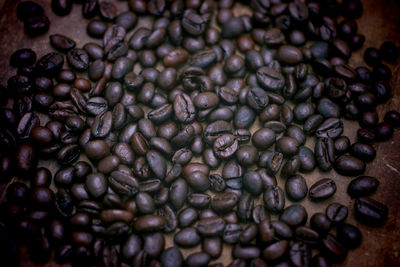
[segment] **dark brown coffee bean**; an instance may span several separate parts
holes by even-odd
[[[348,208],[338,203],[331,203],[326,209],[326,215],[330,221],[335,222],[333,223],[338,223],[342,222],[347,218],[348,214]]]
[[[24,25],[25,31],[28,36],[33,37],[41,35],[47,32],[50,26],[50,22],[47,16],[37,16],[39,17],[26,18],[28,19],[24,20]]]
[[[200,219],[198,223],[196,229],[202,236],[209,237],[221,235],[225,227],[225,222],[222,218],[213,216],[215,217],[204,218]]]
[[[54,34],[49,36],[50,40],[50,41],[53,47],[54,47],[62,52],[66,52],[71,49],[73,49],[76,45],[75,41],[66,36],[59,34]]]
[[[314,183],[310,188],[309,195],[311,199],[316,200],[318,200],[328,198],[335,194],[336,190],[336,185],[334,181],[332,179],[328,178],[324,178]]]
[[[388,215],[388,210],[387,206],[373,199],[367,198],[358,198],[354,204],[355,214],[357,219],[363,223],[368,225],[377,226],[382,225],[385,221]]]
[[[238,142],[234,135],[228,134],[224,134],[219,137],[214,141],[213,146],[213,150],[216,156],[217,156],[224,159],[228,158],[234,155],[236,152],[238,148]]]
[[[380,183],[376,178],[368,176],[360,176],[350,182],[347,189],[347,192],[350,196],[355,197],[360,197],[367,196],[375,192]]]
[[[362,174],[365,170],[365,163],[359,159],[352,156],[347,155],[343,155],[336,159],[335,164],[335,170],[339,173],[343,175],[355,176],[358,175]]]

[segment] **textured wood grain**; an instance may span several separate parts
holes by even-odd
[[[386,204],[389,208],[389,217],[383,227],[375,228],[362,225],[355,220],[352,206],[353,202],[346,193],[347,186],[351,178],[340,176],[333,172],[327,173],[321,173],[317,171],[304,175],[309,186],[322,177],[331,177],[337,182],[337,192],[333,198],[322,202],[314,203],[307,200],[301,203],[306,207],[310,217],[315,212],[323,212],[328,202],[337,201],[349,207],[350,213],[347,222],[357,225],[363,233],[363,241],[361,246],[354,250],[350,251],[345,261],[334,266],[398,266],[400,261],[399,255],[400,251],[400,200],[398,196],[400,189],[400,131],[396,130],[393,138],[386,142],[373,144],[379,154],[372,164],[368,164],[366,174],[377,177],[381,184],[377,192],[372,197]],[[51,22],[50,30],[47,34],[33,38],[28,38],[24,32],[23,23],[16,18],[16,6],[19,1],[7,0],[0,13],[0,37],[0,83],[6,84],[7,78],[14,74],[15,70],[8,65],[9,57],[14,50],[25,47],[33,48],[39,57],[52,50],[48,40],[48,35],[56,33],[61,33],[73,38],[77,43],[77,47],[82,47],[87,41],[102,43],[98,40],[94,40],[88,37],[85,30],[87,20],[82,18],[80,5],[74,4],[72,13],[65,17],[57,17],[50,10],[50,0],[35,0],[44,7]],[[390,40],[400,47],[400,27],[399,19],[400,9],[395,0],[364,0],[364,15],[357,20],[359,32],[365,35],[367,40],[362,49],[354,54],[350,62],[353,67],[363,65],[362,54],[367,47],[379,47],[383,41]],[[393,72],[392,84],[394,97],[378,109],[379,117],[382,119],[386,111],[393,109],[400,110],[400,61],[389,65]],[[354,141],[355,132],[359,126],[354,122],[345,122],[345,134]],[[225,266],[231,262],[231,247],[226,246],[222,256],[215,262],[223,262]],[[32,266],[26,254],[26,250],[22,249],[22,266]],[[235,9],[235,14],[241,14],[251,12],[237,5]],[[115,1],[120,10],[127,10],[127,2]],[[56,167],[55,162],[46,163],[40,162],[43,166],[48,166],[54,171]],[[190,250],[183,249],[183,254],[187,255],[196,250],[200,250],[199,246]],[[166,247],[173,246],[172,236],[168,234]],[[284,180],[278,176],[278,183],[284,186]],[[312,139],[306,145],[313,147]],[[55,266],[53,262],[43,266]],[[260,126],[255,124],[254,129]]]

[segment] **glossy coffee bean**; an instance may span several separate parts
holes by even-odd
[[[310,264],[311,258],[311,252],[310,247],[306,244],[302,242],[296,242],[290,247],[289,252],[290,261],[293,265],[294,266],[307,266]]]
[[[376,178],[369,176],[360,176],[350,182],[347,189],[347,192],[350,196],[355,197],[360,197],[367,196],[375,192],[380,183]]]
[[[336,191],[336,185],[334,181],[332,179],[328,178],[325,178],[321,179],[315,183],[310,187],[309,195],[312,200],[319,200],[328,198],[334,195]]]
[[[359,159],[352,156],[344,155],[336,159],[335,164],[335,170],[339,173],[343,175],[355,176],[358,175],[362,174],[365,170],[365,163]]]
[[[271,185],[267,187],[264,193],[263,198],[266,209],[272,212],[280,212],[284,209],[285,203],[285,197],[283,192],[281,188],[280,187]]]
[[[300,175],[294,175],[296,176],[292,176],[287,179],[285,185],[285,189],[286,193],[291,200],[295,201],[299,201],[305,198],[306,194],[307,196],[308,188],[305,179]]]
[[[354,225],[348,224],[344,223],[346,224],[342,224],[337,227],[337,238],[342,245],[349,249],[353,249],[358,247],[361,243],[362,239],[362,234],[360,230],[356,227]]]
[[[322,241],[322,245],[321,249],[323,254],[329,259],[336,262],[339,262],[344,260],[347,254],[347,250],[337,239],[334,235],[330,234],[328,234]]]
[[[358,198],[354,204],[355,214],[357,219],[363,223],[368,225],[377,226],[382,225],[385,221],[388,215],[388,210],[387,206],[375,200],[368,198]]]
[[[335,202],[333,203],[331,203],[326,209],[326,215],[330,221],[331,221],[334,223],[338,223],[342,222],[347,218],[348,214],[348,209],[347,207]]]
[[[26,34],[31,37],[33,37],[41,35],[47,32],[50,26],[50,22],[47,16],[40,16],[36,17],[28,18],[24,21],[24,26]]]

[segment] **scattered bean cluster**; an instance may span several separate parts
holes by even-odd
[[[323,172],[334,170],[343,176],[356,176],[348,185],[347,193],[354,198],[355,218],[367,225],[382,226],[388,215],[388,207],[369,197],[379,186],[378,178],[363,175],[367,164],[377,156],[372,143],[390,139],[394,128],[400,126],[400,113],[389,111],[381,122],[375,108],[391,97],[391,70],[383,61],[395,62],[398,57],[398,47],[387,41],[379,48],[366,48],[364,62],[372,68],[362,66],[355,68],[348,64],[351,54],[363,46],[366,37],[358,33],[356,19],[363,13],[360,0],[325,0],[315,1],[253,0],[236,3],[232,0],[148,0],[131,0],[126,3],[127,10],[119,10],[112,1],[84,0],[81,4],[83,17],[88,19],[87,34],[104,43],[90,42],[78,49],[72,33],[49,35],[49,41],[55,50],[37,59],[36,53],[28,48],[16,50],[10,57],[10,65],[18,70],[0,89],[1,111],[0,152],[1,182],[6,183],[13,179],[6,189],[6,199],[0,206],[1,251],[11,266],[19,266],[19,244],[26,245],[31,260],[36,263],[48,262],[54,250],[54,261],[79,266],[119,266],[123,263],[134,266],[172,267],[219,266],[223,247],[231,247],[233,260],[228,266],[325,266],[345,260],[348,250],[359,247],[363,235],[357,227],[345,222],[349,213],[348,206],[331,201],[324,211],[309,215],[300,202],[308,196],[311,201],[327,200],[336,193],[335,179],[323,177],[311,186],[307,182],[307,174],[317,169]],[[48,32],[50,23],[41,6],[31,1],[18,3],[17,13],[30,37]],[[59,16],[69,15],[73,5],[73,0],[53,0],[50,7]],[[352,144],[344,132],[343,118],[358,121],[357,141]],[[253,14],[236,16],[232,6],[249,4]],[[38,160],[53,161],[57,168],[54,173],[38,164]],[[179,248],[191,248],[201,244],[201,250],[184,257]],[[165,236],[172,233],[175,247],[166,247]],[[136,26],[143,17],[151,20],[151,26]],[[279,178],[285,180],[284,189],[278,185]]]

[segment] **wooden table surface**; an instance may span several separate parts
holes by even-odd
[[[399,195],[400,189],[400,130],[396,130],[393,137],[387,142],[374,144],[378,157],[371,163],[367,165],[366,175],[374,176],[380,181],[380,185],[373,198],[386,204],[389,208],[389,217],[382,227],[368,227],[359,223],[355,220],[352,206],[354,201],[346,193],[347,186],[351,178],[341,176],[333,172],[327,173],[321,173],[317,171],[304,175],[309,186],[322,177],[331,177],[337,182],[337,192],[331,199],[316,203],[305,200],[301,202],[306,208],[310,217],[315,212],[324,212],[327,203],[335,201],[349,207],[350,213],[346,221],[359,227],[363,235],[363,241],[360,247],[349,252],[345,262],[333,266],[400,266],[400,199]],[[81,17],[81,5],[75,4],[71,13],[64,17],[58,17],[51,12],[50,5],[50,0],[34,0],[43,6],[51,22],[50,30],[45,35],[29,39],[24,32],[23,23],[16,18],[16,4],[21,1],[10,0],[0,1],[0,71],[0,83],[6,85],[8,78],[15,74],[15,70],[8,65],[9,57],[15,49],[26,48],[34,49],[39,57],[52,50],[48,40],[50,34],[61,33],[73,38],[77,42],[77,47],[81,47],[88,41],[96,42],[100,44],[100,40],[91,39],[86,33],[86,19]],[[364,8],[363,16],[357,20],[359,32],[365,35],[366,41],[361,50],[353,54],[350,64],[354,67],[365,64],[362,61],[362,53],[368,47],[379,47],[382,42],[390,40],[400,47],[400,10],[399,1],[391,0],[363,0]],[[386,103],[378,107],[378,113],[381,120],[387,111],[393,109],[400,111],[400,62],[398,61],[394,64],[387,64],[392,68],[393,76],[391,83],[393,90],[393,97]],[[353,140],[359,123],[346,121],[344,134]],[[216,262],[223,262],[226,266],[231,260],[231,247],[226,247],[222,255]],[[33,266],[23,249],[21,261],[22,266]],[[120,11],[128,9],[126,1],[115,1]],[[250,12],[250,10],[240,8],[236,5],[235,14]],[[41,162],[40,165],[49,166],[54,172],[55,162],[46,163]],[[200,251],[199,246],[191,250],[181,249],[186,256],[194,250]],[[166,243],[166,247],[174,246],[170,235]],[[285,182],[278,176],[278,183],[282,186]],[[306,144],[313,148],[312,139]],[[1,185],[0,190],[2,194],[5,187]],[[43,266],[55,266],[54,262]]]

